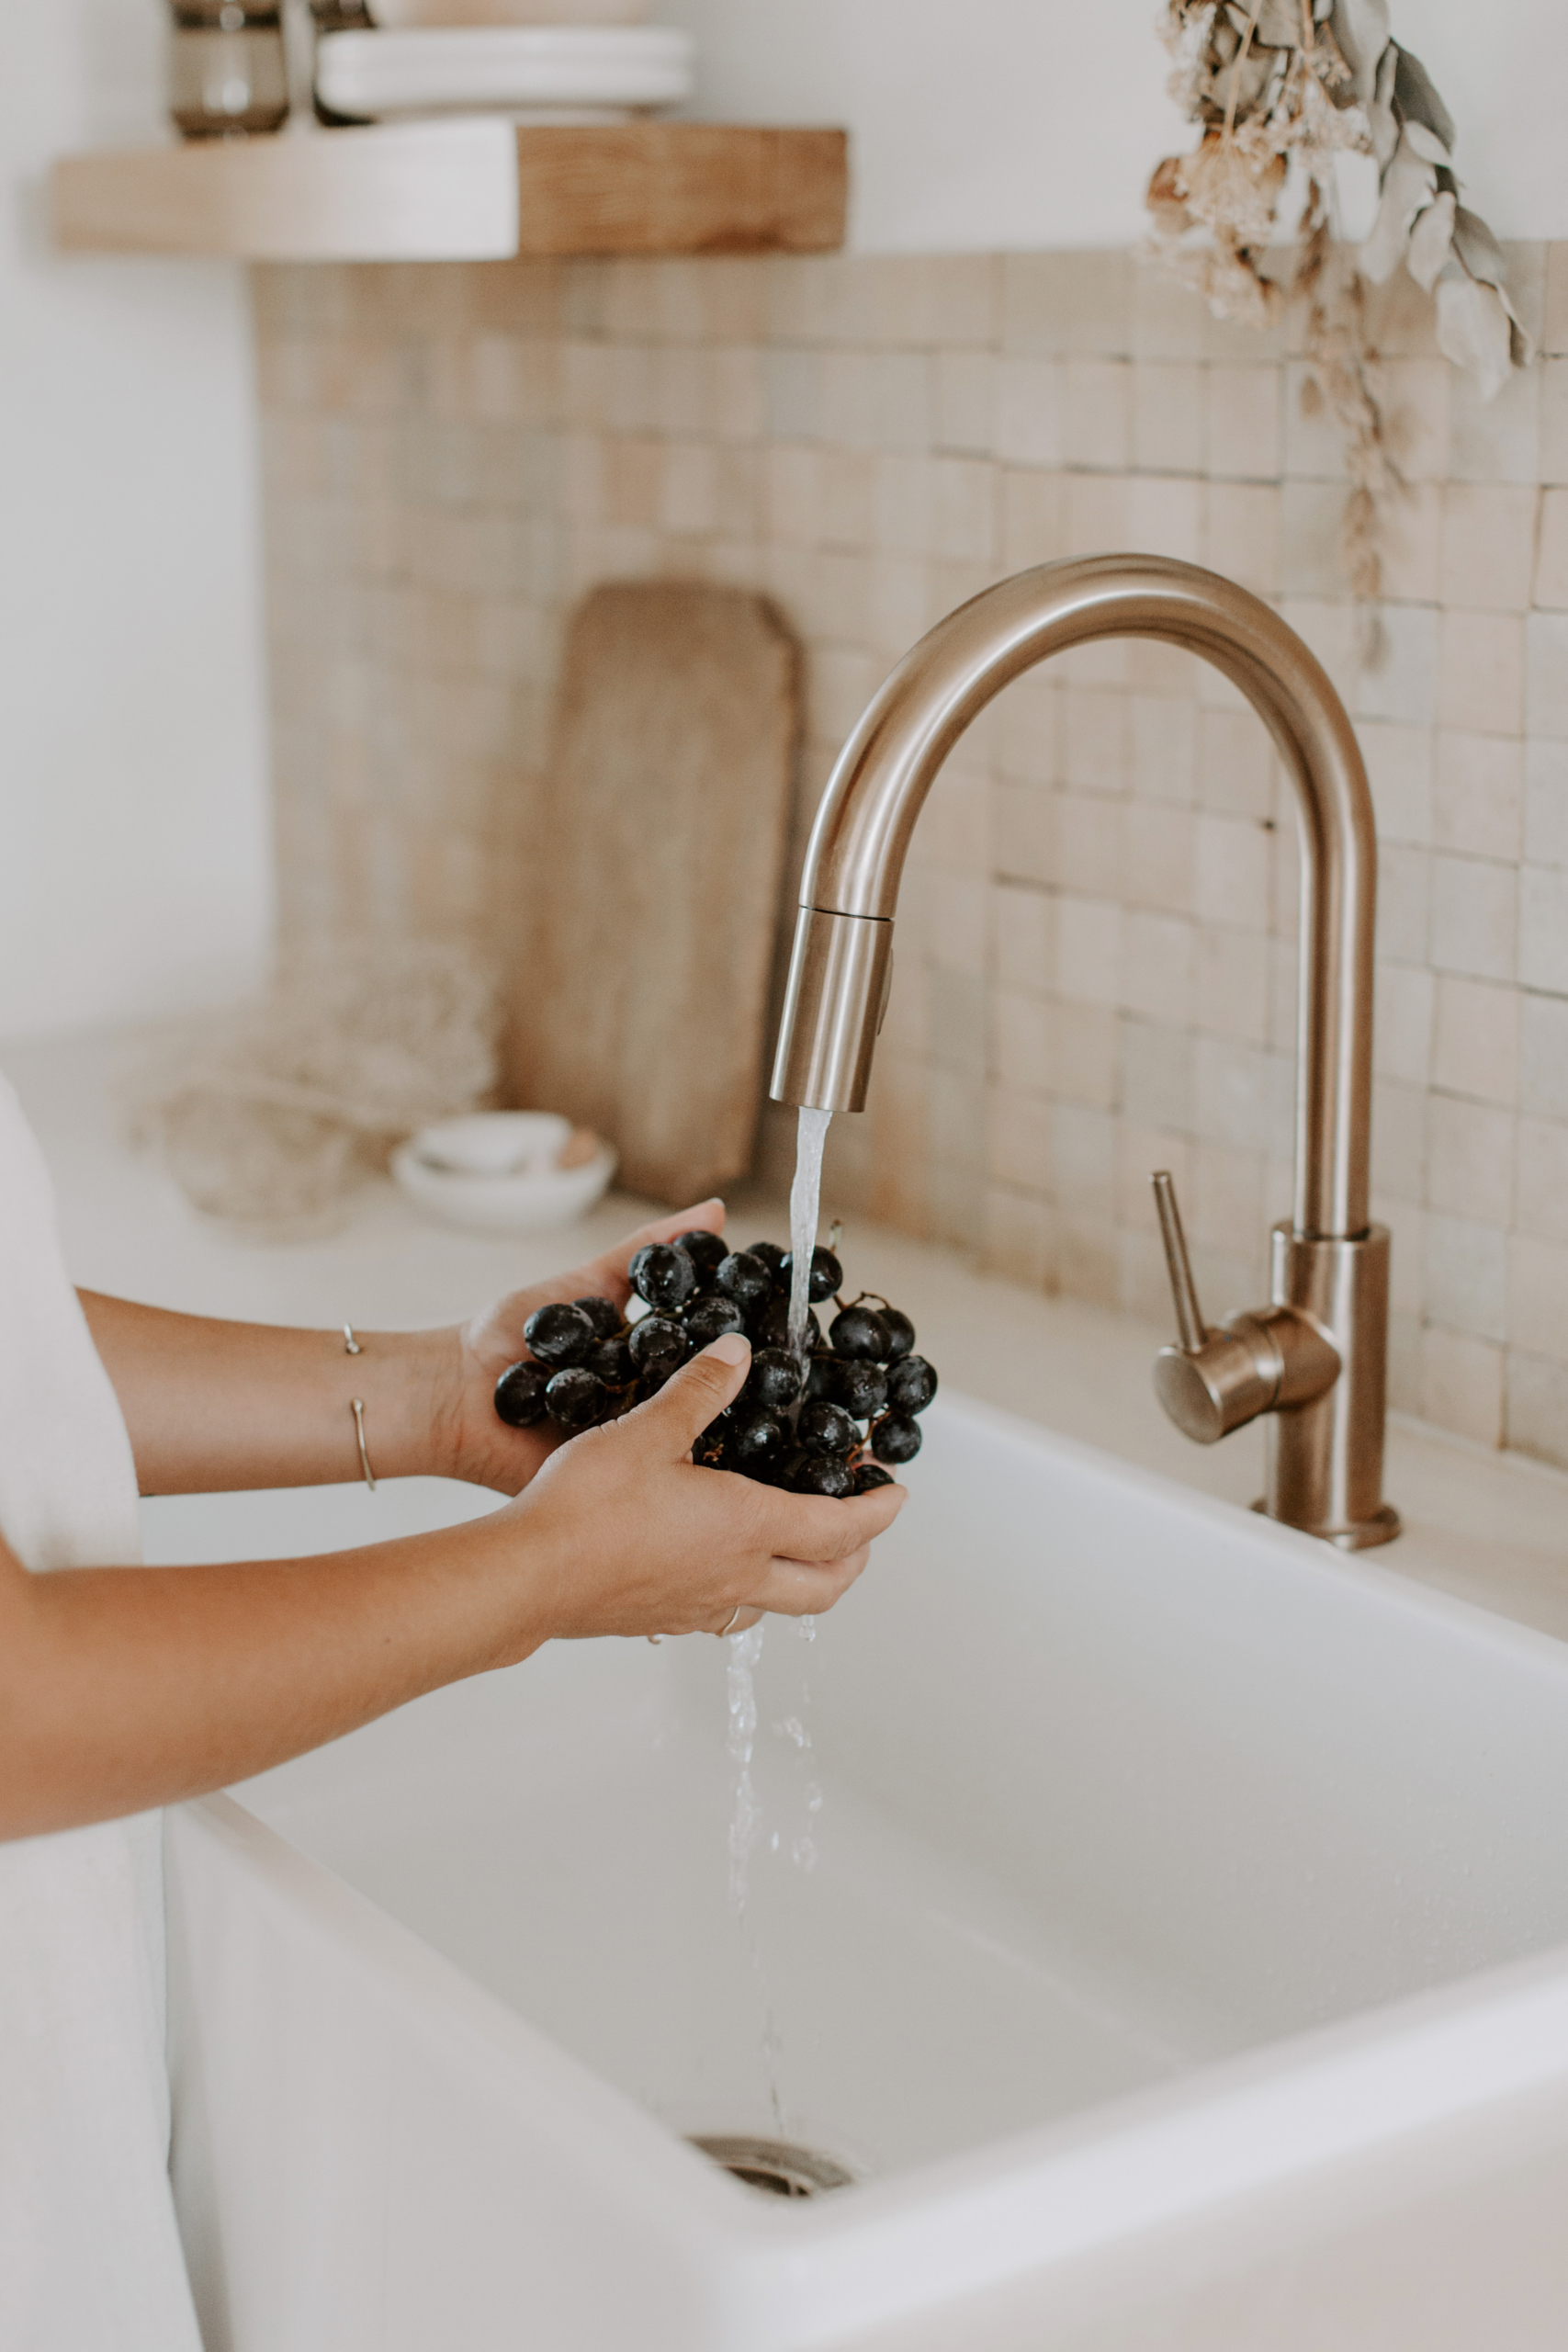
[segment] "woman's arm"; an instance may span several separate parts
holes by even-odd
[[[352,1399],[362,1400],[367,1451],[376,1476],[439,1474],[516,1494],[537,1471],[558,1441],[547,1430],[511,1430],[494,1414],[491,1394],[500,1373],[525,1353],[522,1329],[533,1309],[549,1300],[602,1295],[622,1306],[630,1294],[626,1267],[637,1248],[694,1228],[722,1229],[724,1204],[716,1199],[644,1227],[601,1258],[497,1302],[463,1326],[416,1333],[355,1332],[362,1353],[348,1354],[342,1330],[305,1330],[184,1316],[85,1291],[80,1295],[96,1345],[113,1384],[131,1440],[140,1489],[146,1496],[349,1481],[362,1475]]]
[[[742,1625],[764,1610],[798,1614],[829,1609],[864,1566],[870,1540],[896,1517],[905,1494],[896,1486],[845,1502],[794,1496],[690,1463],[692,1441],[739,1391],[750,1356],[744,1340],[718,1340],[636,1412],[560,1446],[519,1499],[449,1531],[312,1559],[175,1569],[86,1568],[30,1576],[0,1542],[0,1838],[24,1837],[141,1810],[223,1786],[336,1736],[433,1687],[522,1659],[548,1638],[722,1629],[739,1608]]]

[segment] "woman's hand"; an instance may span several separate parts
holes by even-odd
[[[631,1293],[626,1269],[634,1253],[649,1242],[668,1241],[692,1229],[723,1231],[725,1204],[716,1198],[638,1229],[598,1259],[503,1297],[442,1339],[446,1341],[434,1378],[431,1405],[434,1454],[446,1475],[512,1495],[520,1493],[560,1443],[561,1437],[547,1421],[527,1430],[510,1429],[494,1412],[493,1391],[501,1372],[528,1354],[523,1329],[531,1314],[545,1303],[604,1296],[623,1310]]]
[[[516,1502],[478,1525],[527,1564],[525,1632],[529,1648],[544,1638],[711,1632],[743,1629],[765,1611],[800,1616],[829,1610],[866,1566],[871,1541],[892,1522],[908,1497],[897,1484],[841,1500],[795,1495],[690,1461],[694,1439],[739,1392],[751,1359],[747,1340],[735,1334],[719,1339],[683,1366],[656,1396],[624,1417],[564,1442]]]

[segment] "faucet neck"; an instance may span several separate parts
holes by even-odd
[[[1055,653],[1104,637],[1145,637],[1181,646],[1209,661],[1238,687],[1264,719],[1296,790],[1301,851],[1301,952],[1293,1227],[1301,1237],[1356,1238],[1367,1230],[1376,846],[1371,799],[1357,741],[1337,694],[1310,650],[1268,605],[1219,575],[1166,558],[1105,556],[1043,566],[1005,580],[949,615],[898,665],[866,710],[840,755],[818,811],[802,876],[800,925],[772,1088],[776,1099],[829,1108],[861,1108],[885,989],[893,920],[908,847],[927,793],[959,738],[1003,685]]]

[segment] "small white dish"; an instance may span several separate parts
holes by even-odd
[[[560,1166],[553,1154],[521,1166],[455,1167],[429,1155],[428,1138],[469,1122],[453,1121],[421,1132],[396,1148],[390,1159],[391,1172],[400,1190],[420,1208],[441,1222],[472,1230],[522,1233],[565,1224],[581,1216],[603,1195],[616,1169],[616,1155],[608,1145],[597,1140],[591,1155],[570,1166]],[[568,1121],[539,1114],[475,1114],[478,1121],[507,1119],[548,1120],[564,1143],[574,1133]]]

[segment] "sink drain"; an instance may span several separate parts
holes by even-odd
[[[853,2176],[833,2160],[815,2151],[782,2140],[749,2135],[693,2135],[690,2143],[747,2186],[767,2194],[792,2199],[807,2198],[852,2184]]]

